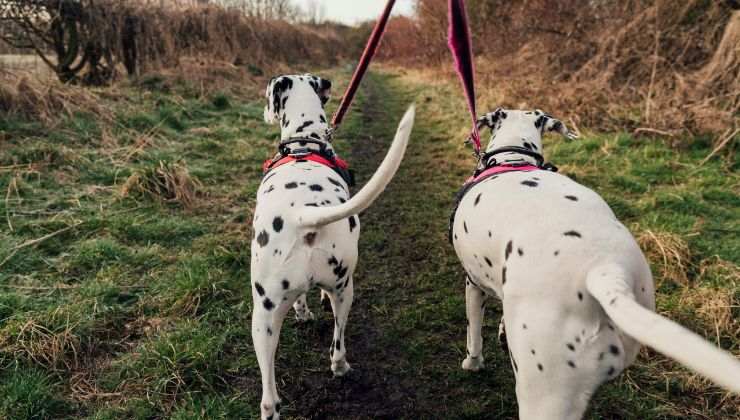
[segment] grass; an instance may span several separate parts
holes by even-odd
[[[264,159],[273,154],[276,131],[262,123],[261,86],[249,86],[242,97],[219,93],[199,98],[191,88],[159,90],[156,79],[106,99],[110,120],[83,113],[63,118],[53,130],[23,119],[0,121],[0,192],[0,418],[121,418],[228,419],[257,417],[261,387],[248,327],[251,308],[248,265],[251,213]],[[474,164],[464,144],[464,106],[456,85],[425,80],[417,73],[372,72],[339,135],[338,151],[354,165],[360,182],[366,181],[382,158],[404,108],[413,100],[419,107],[412,144],[396,180],[364,216],[356,296],[347,333],[348,359],[355,369],[347,378],[332,379],[327,356],[333,325],[330,314],[321,313],[316,292],[308,300],[320,318],[303,326],[287,320],[277,357],[277,374],[286,418],[516,418],[512,370],[495,337],[501,306],[490,304],[483,332],[488,369],[475,375],[459,369],[465,353],[464,283],[461,269],[445,236],[453,195]],[[739,355],[740,351],[738,202],[737,162],[715,159],[698,166],[711,149],[708,142],[693,138],[685,148],[672,148],[659,141],[620,134],[587,134],[582,141],[568,142],[553,138],[546,141],[547,156],[565,173],[602,194],[638,239],[652,263],[658,285],[658,310]],[[597,393],[588,418],[736,419],[738,401],[669,360],[646,348],[635,366]],[[346,85],[348,73],[332,69],[335,86]]]

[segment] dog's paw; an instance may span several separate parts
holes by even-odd
[[[484,368],[484,361],[482,355],[481,356],[475,357],[468,356],[462,363],[462,368],[465,370],[476,372]]]
[[[280,420],[280,403],[279,401],[274,404],[270,404],[262,403],[261,406],[261,420]]]
[[[307,310],[303,311],[296,311],[295,315],[295,319],[299,322],[306,322],[310,321],[315,320],[315,316],[310,310]]]
[[[335,377],[341,377],[348,373],[351,369],[350,364],[344,360],[339,360],[341,361],[332,362],[331,369]]]

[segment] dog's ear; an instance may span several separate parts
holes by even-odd
[[[539,110],[535,110],[534,112],[537,118],[534,123],[535,127],[543,134],[546,132],[555,132],[559,133],[566,138],[570,140],[579,138],[579,134],[568,129],[563,122]]]
[[[310,83],[314,90],[317,94],[322,102],[322,106],[327,104],[331,97],[331,92],[332,84],[329,80],[314,76],[310,76]]]
[[[507,113],[501,108],[498,108],[494,111],[486,114],[481,117],[477,120],[477,127],[480,131],[483,127],[487,127],[493,130],[499,122],[507,117]]]
[[[293,86],[293,80],[288,76],[279,76],[271,79],[266,90],[266,98],[267,104],[264,111],[264,116],[265,122],[272,124],[276,123],[283,108],[285,103],[284,96]]]

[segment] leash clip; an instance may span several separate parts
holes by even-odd
[[[325,140],[329,143],[331,143],[333,140],[334,133],[336,132],[336,127],[334,126],[330,126],[330,127],[326,129],[325,138]]]
[[[480,150],[479,150],[475,147],[475,143],[473,138],[472,135],[468,136],[464,143],[473,147],[473,151],[472,156],[476,158],[479,164],[482,157]]]

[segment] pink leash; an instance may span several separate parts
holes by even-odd
[[[335,128],[343,121],[344,116],[351,105],[357,90],[377,50],[379,44],[385,32],[395,0],[389,0],[382,15],[379,19],[367,44],[356,70],[340,104],[332,119],[332,127]]]
[[[472,44],[467,16],[465,8],[464,0],[449,0],[449,16],[448,45],[451,51],[455,61],[455,67],[464,89],[470,113],[472,117],[472,130],[470,136],[474,146],[476,156],[480,157],[481,144],[479,132],[477,126],[477,120],[475,88],[475,73]]]

